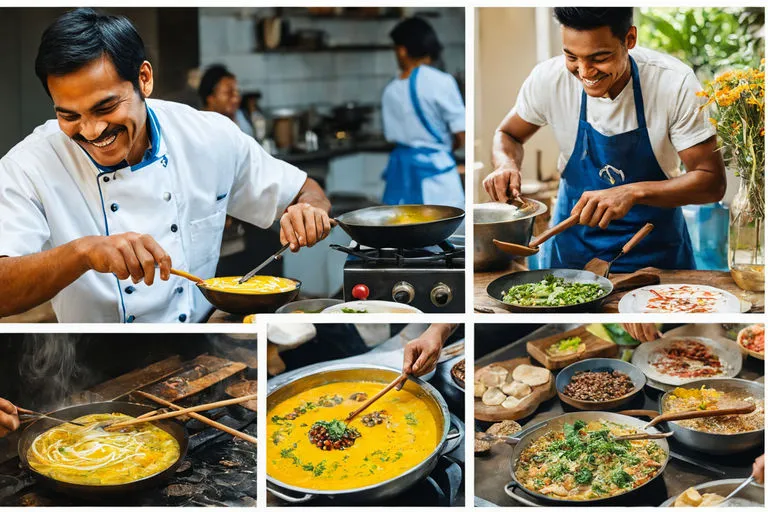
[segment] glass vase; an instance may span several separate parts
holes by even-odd
[[[750,190],[749,180],[741,179],[739,189],[730,206],[728,263],[732,278],[741,289],[748,291],[764,291],[765,286],[764,259],[765,232],[764,219],[763,195]]]

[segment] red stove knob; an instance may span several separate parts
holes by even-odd
[[[358,284],[353,287],[351,293],[353,297],[358,300],[366,300],[369,296],[370,292],[368,287],[363,284]]]

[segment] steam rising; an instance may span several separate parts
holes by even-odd
[[[63,404],[66,398],[73,392],[76,379],[82,374],[83,369],[76,363],[76,346],[79,335],[73,334],[45,333],[31,333],[25,335],[23,342],[24,349],[19,362],[19,372],[24,386],[25,394],[31,398],[37,403],[49,406]]]

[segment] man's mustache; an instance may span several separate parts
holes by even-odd
[[[125,128],[121,126],[116,126],[118,127],[107,128],[95,139],[90,140],[85,138],[80,134],[75,134],[72,138],[76,141],[86,143],[99,143],[110,138],[114,135],[116,135],[125,130]]]

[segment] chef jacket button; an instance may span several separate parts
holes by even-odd
[[[185,322],[187,318],[187,315],[182,313],[183,314],[180,314],[178,318],[180,322]]]
[[[131,315],[127,317],[127,322],[129,323],[133,323],[135,319],[135,316],[133,315]]]
[[[135,291],[135,287],[133,286],[129,286],[125,288],[125,293],[130,294],[131,294]]]
[[[109,182],[110,181],[110,177],[108,176],[104,176],[103,181],[105,183]]]
[[[166,201],[170,201],[172,196],[170,192],[165,192],[163,195],[163,199]]]
[[[178,226],[176,224],[172,224],[170,228],[173,233],[174,231],[174,233],[178,231]]]
[[[110,207],[111,211],[114,212],[118,211],[119,207],[120,206],[116,203],[112,203]]]
[[[177,287],[175,291],[177,292],[175,293],[181,294],[183,292],[184,288],[182,286],[178,286],[180,287]]]

